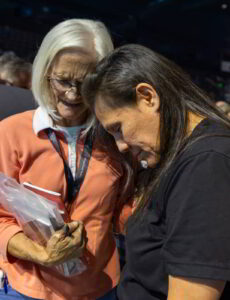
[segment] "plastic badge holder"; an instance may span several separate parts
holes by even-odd
[[[48,200],[40,195],[37,194],[19,184],[15,179],[8,177],[2,173],[0,173],[0,204],[8,211],[13,214],[26,236],[43,246],[44,247],[54,232],[62,228],[65,224],[59,208],[57,204]],[[80,274],[86,270],[86,265],[78,257],[54,267],[56,269],[63,275],[67,277]]]

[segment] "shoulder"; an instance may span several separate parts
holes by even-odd
[[[28,111],[11,116],[5,119],[0,122],[0,128],[1,142],[3,146],[6,143],[14,144],[15,146],[20,143],[20,145],[23,141],[32,139],[28,137],[31,137],[33,134],[33,118],[34,110],[30,111]]]
[[[197,126],[189,139],[187,146],[181,152],[178,156],[173,165],[174,171],[179,167],[184,166],[189,166],[189,162],[197,162],[198,164],[205,163],[205,157],[213,158],[215,160],[215,156],[221,157],[226,159],[230,159],[230,127],[228,127],[216,122],[208,120],[204,120],[201,124]]]
[[[169,216],[170,215],[177,219],[181,213],[185,218],[192,215],[197,217],[201,214],[203,218],[209,213],[211,206],[213,209],[211,215],[215,214],[219,207],[230,209],[229,205],[230,201],[226,201],[226,195],[230,195],[230,155],[222,152],[210,151],[203,151],[187,158],[180,163],[177,167],[173,169],[169,177],[164,190],[163,189],[164,204]]]
[[[19,130],[23,128],[25,126],[30,126],[32,129],[32,123],[33,117],[35,110],[30,110],[25,112],[24,112],[13,115],[9,117],[8,117],[0,122],[0,130],[4,130],[11,131],[11,129],[15,129]]]
[[[193,188],[193,185],[200,186],[201,182],[206,183],[206,187],[210,185],[212,181],[216,181],[226,178],[230,181],[230,136],[227,143],[219,145],[208,145],[208,142],[197,143],[192,149],[188,149],[185,153],[180,156],[175,163],[171,168],[168,174],[167,181],[170,186],[174,186],[178,185],[183,189]],[[181,184],[182,181],[185,184]]]
[[[228,127],[224,125],[214,121],[210,120],[205,120],[199,124],[192,135],[193,140],[194,140],[188,148],[185,156],[195,155],[204,152],[209,152],[211,151],[228,155],[230,154],[230,126]]]

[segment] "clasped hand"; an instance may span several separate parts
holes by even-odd
[[[64,225],[62,229],[55,232],[51,237],[47,243],[45,249],[45,255],[42,260],[41,264],[48,267],[57,265],[71,259],[82,256],[87,242],[86,232],[83,223],[80,221],[74,221]]]

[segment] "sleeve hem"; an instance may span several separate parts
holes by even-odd
[[[168,274],[174,276],[183,277],[187,277],[203,279],[220,280],[229,281],[230,277],[230,269],[222,267],[199,264],[195,264],[175,263],[171,263],[167,262],[166,265],[166,269]]]

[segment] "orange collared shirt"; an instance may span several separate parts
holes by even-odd
[[[53,300],[94,300],[104,294],[117,285],[120,274],[119,260],[113,236],[111,222],[118,192],[118,183],[122,172],[118,164],[112,168],[106,158],[98,159],[98,150],[94,147],[85,178],[78,195],[73,205],[70,216],[71,220],[80,220],[84,223],[88,238],[87,251],[90,256],[90,262],[86,271],[79,275],[68,278],[64,277],[53,270],[25,261],[7,255],[7,244],[10,238],[21,229],[12,215],[1,208],[0,213],[0,267],[7,273],[10,284],[17,291],[30,297]],[[53,148],[45,133],[41,129],[37,135],[34,130],[37,121],[34,119],[35,111],[30,111],[7,118],[0,123],[0,171],[14,178],[19,182],[29,182],[39,187],[61,193],[63,199],[65,198],[67,189],[62,160]],[[60,135],[60,143],[64,153],[64,157],[68,160],[68,144],[64,137]],[[82,151],[83,144],[80,143],[77,148],[78,154]]]

